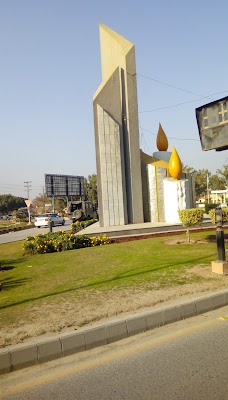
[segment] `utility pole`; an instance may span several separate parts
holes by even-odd
[[[24,184],[25,189],[27,192],[27,199],[29,199],[29,193],[31,189],[32,184],[31,186],[32,181],[26,181],[24,182],[25,186]]]

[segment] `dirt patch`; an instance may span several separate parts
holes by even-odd
[[[176,239],[175,237],[174,239],[170,239],[165,242],[165,244],[170,245],[177,245],[182,244],[180,245],[187,244],[185,245],[198,244],[203,244],[208,243],[208,240],[203,238],[198,238],[190,239],[190,241],[189,241],[185,238],[186,239],[180,238]]]
[[[104,291],[96,289],[78,291],[51,297],[23,305],[13,307],[1,311],[0,316],[1,333],[0,334],[0,347],[4,347],[8,345],[36,340],[42,337],[51,335],[62,332],[72,332],[86,326],[90,327],[96,324],[131,315],[140,311],[149,311],[163,305],[169,304],[175,301],[193,298],[203,293],[227,288],[228,282],[228,276],[215,275],[211,271],[211,266],[205,266],[199,265],[192,268],[187,268],[183,270],[183,277],[192,282],[194,276],[195,282],[161,288],[156,282],[141,286],[119,289],[112,288],[108,291]]]

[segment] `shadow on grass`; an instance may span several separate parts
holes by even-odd
[[[216,235],[208,235],[206,239],[210,242],[216,242]],[[228,240],[228,234],[224,234],[224,239],[227,240]]]
[[[27,278],[15,279],[8,277],[3,279],[2,280],[0,276],[1,281],[0,282],[1,286],[1,291],[7,291],[16,287],[18,287],[28,282],[29,279]]]
[[[174,266],[172,262],[159,267],[155,268],[149,267],[151,268],[146,269],[142,266],[142,272],[137,269],[133,269],[110,278],[111,279],[101,280],[101,279],[94,282],[68,289],[61,290],[31,298],[12,303],[4,306],[0,306],[0,309],[5,309],[13,306],[22,304],[50,297],[61,294],[69,293],[73,291],[95,287],[100,285],[117,281],[136,276],[145,275],[149,273],[159,271],[163,271]],[[185,264],[187,267],[189,263],[195,263],[197,264],[202,262],[209,257],[215,256],[216,253],[208,254],[203,257],[181,261],[179,263],[175,263],[175,266],[177,266]],[[26,280],[21,280],[23,285],[23,283]]]
[[[16,268],[13,266],[4,266],[0,265],[0,272],[2,272],[10,270]]]
[[[23,261],[25,261],[25,258],[20,258],[16,259],[12,259],[4,260],[0,260],[0,268],[1,268],[14,265],[15,264],[17,264]]]

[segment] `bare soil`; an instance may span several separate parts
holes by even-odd
[[[207,292],[211,292],[220,289],[224,289],[228,287],[228,276],[223,276],[215,274],[211,272],[211,266],[205,266],[199,265],[192,268],[186,268],[183,273],[185,277],[200,277],[200,282],[188,284],[171,286],[162,288],[156,283],[148,284],[145,288],[145,284],[141,287],[132,287],[120,289],[113,289],[106,291],[95,289],[73,292],[56,297],[56,296],[51,297],[37,301],[3,310],[0,314],[0,347],[35,340],[61,332],[68,332],[78,330],[82,327],[90,327],[97,324],[102,324],[109,320],[122,318],[140,311],[145,312],[163,305],[169,304],[175,301],[192,298]]]

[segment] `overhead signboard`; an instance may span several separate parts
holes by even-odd
[[[200,107],[196,108],[196,116],[202,149],[205,151],[215,149],[216,151],[220,151],[228,149],[228,96],[223,98],[204,105]]]
[[[84,193],[84,178],[83,176],[61,175],[45,174],[45,188],[47,197],[60,197],[77,196],[81,197]]]

